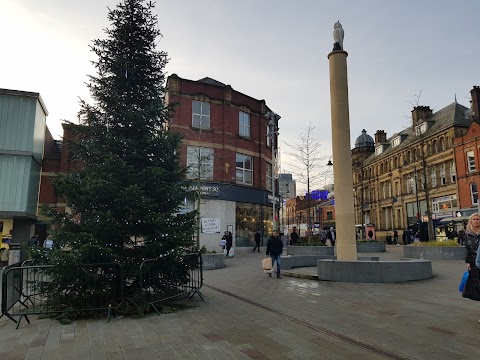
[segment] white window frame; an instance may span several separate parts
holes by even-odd
[[[192,102],[192,127],[202,129],[210,129],[210,103],[194,100]],[[199,109],[195,108],[199,107]]]
[[[272,148],[272,138],[270,136],[270,130],[271,132],[270,125],[269,127],[267,123],[266,130],[266,146],[270,148],[271,146]]]
[[[378,155],[382,154],[383,150],[383,146],[381,145],[380,145],[376,147],[375,150],[375,154]]]
[[[398,136],[392,140],[392,147],[395,147],[399,145],[401,141],[399,140],[401,140],[400,136]]]
[[[441,164],[439,172],[440,172],[440,184],[442,185],[446,185],[446,169],[445,164]]]
[[[456,171],[455,164],[453,161],[450,166],[450,178],[452,183],[455,183],[456,181]]]
[[[473,172],[476,170],[475,161],[474,151],[467,151],[466,154],[467,166],[468,172]]]
[[[200,171],[200,180],[213,180],[214,158],[214,149],[210,148],[191,146],[187,146],[187,179],[197,179]],[[200,160],[200,168],[197,166]]]
[[[272,174],[273,168],[271,163],[267,162],[266,163],[266,189],[271,191],[272,189]],[[288,193],[288,190],[287,191]]]
[[[478,203],[478,188],[476,183],[475,182],[471,182],[473,183],[470,183],[470,193],[471,197],[472,205],[477,205]]]
[[[239,134],[241,137],[250,138],[250,114],[242,111],[239,111]]]
[[[435,188],[437,185],[437,179],[436,168],[433,166],[430,171],[431,177],[431,188]]]
[[[248,155],[240,153],[236,153],[236,183],[248,185],[253,185],[253,156]],[[250,165],[248,167],[248,161]]]

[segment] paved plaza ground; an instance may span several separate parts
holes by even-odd
[[[285,276],[281,279],[270,278],[262,272],[260,263],[264,253],[251,252],[227,260],[227,268],[204,272],[205,283],[202,291],[205,301],[196,298],[188,302],[189,307],[171,314],[150,315],[140,319],[115,318],[108,324],[105,319],[79,321],[64,326],[52,320],[32,318],[31,325],[23,321],[17,331],[13,322],[4,318],[0,319],[0,360],[67,359],[290,359],[478,359],[480,355],[480,303],[462,298],[457,288],[466,265],[461,261],[432,261],[434,277],[428,280],[391,284],[358,284],[323,282]],[[382,259],[399,259],[402,255],[402,246],[387,246],[387,253],[379,254]],[[297,273],[310,273],[311,269],[293,269]],[[362,256],[380,256],[376,254],[362,254]]]

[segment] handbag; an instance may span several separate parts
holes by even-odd
[[[272,268],[272,259],[269,257],[267,257],[262,260],[262,266],[264,270],[271,270]]]
[[[469,274],[468,270],[466,271],[465,271],[463,275],[460,283],[458,288],[459,292],[463,292],[465,288],[467,280]]]

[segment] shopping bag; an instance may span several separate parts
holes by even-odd
[[[467,276],[465,287],[461,295],[465,298],[472,299],[470,300],[480,301],[480,286],[478,272],[478,270],[479,269],[475,268],[469,271],[469,273],[468,278]]]
[[[272,268],[272,259],[269,257],[267,257],[262,260],[262,266],[264,270],[271,270]]]
[[[229,251],[229,257],[232,258],[234,257],[234,249],[232,246]]]
[[[465,288],[467,280],[469,273],[468,271],[465,271],[463,275],[460,283],[458,288],[459,292],[463,292]]]

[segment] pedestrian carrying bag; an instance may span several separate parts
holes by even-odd
[[[467,277],[464,289],[462,292],[462,296],[465,298],[472,299],[470,300],[480,301],[480,285],[478,273],[479,269],[475,268],[471,270],[470,269],[469,273],[468,277]]]
[[[271,270],[272,268],[272,259],[269,257],[267,257],[262,260],[262,266],[264,270]]]

